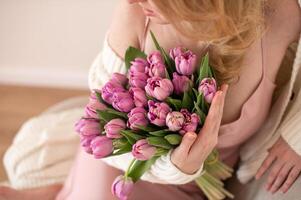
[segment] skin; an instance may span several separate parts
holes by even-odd
[[[253,92],[256,88],[261,78],[261,51],[259,41],[256,41],[247,52],[245,58],[242,68],[240,80],[235,84],[229,86],[224,84],[221,88],[220,91],[216,93],[203,129],[201,134],[192,133],[188,133],[184,136],[181,145],[173,151],[171,159],[176,166],[185,173],[191,174],[198,170],[201,165],[212,150],[216,146],[218,139],[218,131],[221,124],[232,122],[238,118],[243,104]],[[133,46],[139,48],[139,42],[142,38],[145,19],[146,15],[151,19],[151,23],[149,27],[158,37],[160,44],[166,49],[179,45],[185,46],[195,52],[198,56],[202,56],[202,48],[196,46],[195,42],[183,37],[172,27],[155,6],[151,0],[122,0],[116,9],[114,17],[110,28],[110,32],[108,40],[109,44],[116,54],[122,58],[128,46]],[[269,26],[266,36],[268,43],[269,53],[265,58],[265,63],[268,67],[267,72],[267,76],[271,82],[274,82],[282,59],[288,45],[299,38],[301,14],[296,0],[287,0],[281,1],[273,0],[269,0],[270,7],[278,12],[274,14],[266,17],[266,22]],[[267,169],[272,168],[267,184],[269,189],[273,192],[280,190],[286,192],[299,175],[300,169],[301,156],[296,154],[285,142],[281,137],[270,149],[269,155],[263,163],[255,178],[259,178],[265,173]],[[7,187],[0,187],[0,200],[8,199],[12,199],[16,200],[21,199],[54,199],[55,194],[60,190],[61,185],[55,185],[36,189],[18,191]],[[148,53],[154,50],[152,42],[149,36],[146,39],[146,45],[145,52]],[[118,173],[120,172],[105,165],[102,170],[97,170],[104,173],[114,170]],[[103,193],[106,199],[113,199],[108,188]],[[104,185],[110,185],[112,179],[108,180],[102,180]]]

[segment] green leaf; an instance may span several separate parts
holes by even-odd
[[[141,130],[147,132],[147,133],[156,131],[160,130],[160,127],[156,127],[151,125],[146,126],[142,126],[138,125],[137,127]]]
[[[105,110],[97,110],[98,115],[100,119],[101,120],[102,120],[107,123],[111,120],[116,118],[120,118],[120,116],[109,112]]]
[[[161,156],[166,154],[170,151],[168,149],[164,149],[164,148],[157,147],[156,150],[156,152],[154,156]]]
[[[136,140],[130,136],[122,132],[119,133],[124,136],[126,138],[130,145],[132,145],[136,143]]]
[[[132,148],[132,145],[128,143],[122,147],[121,148],[114,151],[111,155],[112,156],[120,155],[126,153],[131,152]]]
[[[171,76],[172,78],[172,74],[175,70],[175,63],[174,61],[165,51],[159,44],[153,32],[151,30],[150,32],[151,36],[155,46],[157,50],[159,50],[164,59],[165,62],[167,66],[167,70],[170,78]]]
[[[170,131],[169,129],[164,129],[162,130],[149,132],[149,134],[156,136],[160,136],[158,137],[163,136],[164,136],[168,134]]]
[[[191,91],[192,91],[189,87],[189,90],[185,92],[184,93],[182,100],[182,107],[187,109],[190,110],[193,105],[193,96],[189,96],[191,95]]]
[[[167,140],[162,137],[148,137],[146,138],[149,144],[157,147],[165,148],[166,149],[170,149],[174,147],[170,144],[169,143]]]
[[[181,135],[177,134],[171,134],[167,135],[164,137],[170,144],[175,145],[179,145],[181,143],[182,137]]]
[[[131,46],[126,50],[125,56],[125,60],[126,68],[129,69],[131,65],[131,61],[132,61],[136,58],[142,58],[146,59],[147,55],[145,53],[138,49]]]
[[[199,70],[199,74],[198,81],[199,82],[205,78],[209,78],[213,77],[213,73],[211,67],[209,65],[209,53],[205,53],[207,54],[202,58],[201,65]]]
[[[173,106],[175,110],[179,111],[182,107],[182,101],[178,99],[174,99],[170,97],[167,97],[166,99],[166,103],[167,103],[172,106]]]
[[[117,111],[111,108],[107,108],[104,110],[108,112],[108,113],[116,115],[124,119],[128,119],[127,114],[122,112]]]
[[[192,90],[195,98],[196,100],[199,94],[199,92],[194,88],[192,88]]]
[[[124,146],[129,144],[126,138],[124,137],[121,138],[113,139],[113,145],[114,149],[119,149],[123,147]]]
[[[144,138],[144,137],[140,135],[129,130],[122,130],[121,133],[123,133],[123,134],[128,136],[136,140],[136,141]]]
[[[131,177],[134,182],[138,181],[143,174],[148,170],[149,170],[152,165],[156,160],[156,159],[160,157],[155,156],[150,159],[145,161],[135,160],[133,164],[131,166],[127,174],[128,177]]]
[[[140,135],[129,130],[124,130],[120,131],[120,134],[124,136],[128,141],[131,145],[135,144],[137,140],[143,139],[144,137]]]
[[[204,124],[206,116],[204,112],[201,110],[196,102],[194,102],[194,108],[196,111],[196,112],[200,118],[200,123],[203,124]]]

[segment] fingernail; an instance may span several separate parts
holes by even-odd
[[[189,132],[185,134],[188,134],[188,138],[190,139],[194,139],[196,136],[196,134],[192,132]]]

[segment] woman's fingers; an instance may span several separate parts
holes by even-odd
[[[278,174],[276,179],[273,184],[271,188],[271,192],[274,193],[277,191],[278,191],[279,187],[283,184],[284,181],[287,177],[289,173],[293,166],[293,165],[287,163],[283,166]]]
[[[267,182],[265,186],[266,189],[269,190],[271,189],[271,187],[273,184],[275,180],[279,174],[279,173],[281,169],[284,165],[284,164],[286,164],[278,159],[273,165],[268,177]]]
[[[217,141],[218,133],[222,117],[225,97],[228,87],[228,85],[223,85],[220,92],[219,90],[215,95],[212,102],[207,116],[204,125],[191,149],[191,153],[193,154],[200,155],[200,152],[204,151],[205,146],[209,147],[209,149],[216,145]]]
[[[258,179],[261,177],[262,177],[262,176],[271,165],[276,158],[277,157],[272,154],[270,152],[269,154],[262,164],[260,168],[258,170],[256,174],[255,178]]]
[[[179,146],[177,148],[177,153],[181,155],[182,156],[187,156],[187,155],[189,152],[191,148],[191,147],[195,141],[197,137],[197,134],[193,132],[187,132],[183,137],[181,142]]]
[[[281,190],[284,193],[286,193],[291,186],[293,184],[300,174],[300,169],[299,169],[296,167],[294,167],[290,172],[284,184],[282,185]]]

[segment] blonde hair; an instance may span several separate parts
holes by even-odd
[[[187,37],[199,42],[208,42],[209,46],[210,63],[215,71],[219,81],[225,83],[230,83],[237,78],[238,78],[243,58],[247,49],[257,38],[261,37],[264,29],[263,16],[263,0],[153,0],[153,2],[162,13],[162,14],[175,28],[178,32]]]

